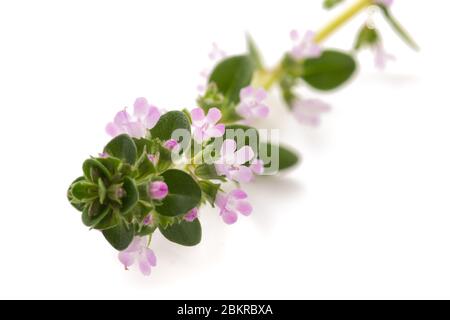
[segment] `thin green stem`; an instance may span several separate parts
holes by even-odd
[[[338,16],[327,24],[327,25],[318,31],[315,36],[315,42],[318,43],[322,42],[325,40],[340,27],[347,22],[357,14],[364,9],[368,7],[374,3],[374,0],[359,0],[349,7]]]
[[[320,43],[325,40],[333,33],[357,14],[374,3],[374,0],[357,0],[354,4],[349,7],[338,16],[317,32],[314,39],[315,43]],[[254,82],[253,82],[255,86],[260,86],[267,90],[268,90],[277,82],[278,82],[283,74],[283,70],[280,62],[276,67],[271,70],[259,70],[255,73]]]

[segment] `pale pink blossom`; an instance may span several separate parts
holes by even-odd
[[[255,158],[250,165],[250,168],[254,174],[259,175],[263,174],[264,172],[264,163],[261,159],[257,159]]]
[[[117,113],[113,121],[106,126],[106,132],[113,137],[125,133],[133,137],[139,138],[146,136],[148,130],[154,127],[158,121],[161,115],[160,110],[154,106],[150,105],[145,98],[138,98],[135,102],[133,115],[129,114],[126,109],[123,110]]]
[[[154,223],[154,219],[152,214],[151,213],[149,214],[144,218],[143,223],[145,225],[152,225]]]
[[[198,215],[198,208],[194,208],[191,210],[186,214],[185,213],[184,219],[185,221],[192,222],[196,219],[197,219]]]
[[[253,149],[249,146],[245,146],[237,150],[236,142],[232,139],[226,139],[223,143],[220,152],[220,158],[214,162],[217,173],[220,175],[226,176],[228,179],[237,181],[238,182],[249,182],[253,179],[253,174],[252,169],[244,165],[246,163],[250,161],[254,158],[254,153]]]
[[[246,216],[250,215],[253,209],[250,203],[246,200],[248,196],[243,190],[239,189],[235,189],[227,194],[221,192],[217,194],[215,202],[220,211],[220,214],[224,222],[228,224],[232,224],[236,222],[238,217],[238,213]]]
[[[294,102],[292,111],[296,119],[302,124],[312,126],[318,126],[320,123],[320,117],[323,113],[327,112],[331,109],[328,104],[318,99],[301,99]]]
[[[269,108],[264,102],[267,96],[266,91],[262,88],[255,88],[251,86],[248,86],[240,90],[240,103],[236,108],[236,112],[242,117],[247,120],[251,120],[259,118],[266,118],[269,113]]]
[[[208,79],[212,70],[213,65],[215,64],[219,61],[226,57],[226,52],[219,47],[216,43],[212,43],[212,48],[210,52],[208,53],[208,57],[210,62],[210,66],[206,68],[203,69],[200,73],[200,75],[202,79],[202,83],[197,86],[197,90],[202,94],[204,93],[207,87],[208,81]]]
[[[300,38],[298,31],[292,30],[290,34],[291,40],[295,43],[291,51],[291,55],[296,59],[301,59],[319,57],[322,51],[321,47],[314,41],[315,33],[309,30],[304,34],[303,38]]]
[[[196,108],[191,111],[191,115],[193,131],[193,137],[196,142],[201,143],[211,138],[215,137],[219,137],[223,135],[225,131],[225,125],[218,123],[222,116],[221,111],[217,108],[210,108],[206,116],[202,108]]]
[[[148,276],[151,272],[151,268],[156,266],[156,257],[154,253],[147,245],[147,237],[135,237],[131,243],[128,248],[120,252],[118,256],[120,261],[124,266],[126,270],[137,261],[140,270],[143,275]]]
[[[155,181],[150,183],[150,185],[148,189],[149,196],[153,199],[158,200],[164,199],[167,195],[169,191],[166,183],[162,181]]]
[[[168,139],[163,145],[165,148],[171,151],[175,151],[179,148],[179,144],[178,143],[175,139]]]
[[[379,43],[375,44],[372,48],[374,55],[374,62],[376,67],[381,70],[385,68],[388,61],[392,61],[395,60],[395,56],[386,52],[382,43],[378,42]]]

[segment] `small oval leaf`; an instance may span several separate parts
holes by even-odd
[[[179,223],[176,223],[166,228],[159,228],[164,237],[173,242],[185,246],[194,246],[200,243],[202,234],[201,225],[198,219],[193,220],[195,221],[190,222],[183,220]]]

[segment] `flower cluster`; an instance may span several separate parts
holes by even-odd
[[[342,22],[338,22],[318,33],[308,31],[302,36],[296,31],[291,32],[293,47],[274,69],[267,69],[253,39],[248,38],[248,54],[229,57],[215,44],[209,60],[216,62],[214,68],[201,72],[207,83],[201,86],[197,106],[190,110],[164,112],[143,98],[135,99],[132,114],[126,108],[118,112],[106,127],[106,132],[112,137],[99,155],[85,160],[82,166],[82,175],[72,182],[67,192],[68,200],[81,214],[81,220],[86,227],[99,231],[113,248],[117,249],[119,260],[127,270],[135,263],[143,275],[149,275],[156,264],[156,255],[150,247],[153,233],[159,232],[169,241],[185,246],[196,246],[201,240],[200,213],[206,205],[214,206],[217,215],[227,224],[236,224],[239,215],[248,216],[254,211],[245,187],[259,175],[274,174],[281,170],[292,168],[299,162],[299,156],[288,148],[262,139],[258,130],[251,126],[255,121],[268,117],[271,111],[267,98],[269,89],[275,85],[279,86],[283,99],[295,118],[302,124],[317,126],[320,122],[320,116],[330,110],[330,106],[316,98],[304,98],[298,94],[297,87],[301,84],[323,92],[341,87],[354,73],[356,69],[355,53],[326,49],[319,42]],[[371,47],[376,53],[376,64],[381,67],[392,57],[384,51],[378,31],[369,22],[359,31],[354,50]],[[392,1],[358,0],[360,10],[371,5],[377,5],[406,42],[414,46],[414,42],[393,18],[390,9]],[[330,8],[341,1],[327,1]],[[350,17],[356,12],[352,11],[343,17]]]

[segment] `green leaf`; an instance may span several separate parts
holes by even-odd
[[[354,47],[355,50],[359,50],[364,47],[369,46],[369,47],[374,45],[375,44],[379,41],[379,36],[377,30],[374,28],[364,25],[360,30],[357,37],[355,42]]]
[[[98,179],[98,190],[99,200],[101,204],[104,204],[105,201],[107,196],[107,190],[105,185],[102,179]]]
[[[336,88],[349,79],[356,69],[356,63],[352,56],[348,54],[338,51],[328,50],[323,52],[321,56],[317,58],[309,58],[304,60],[302,75],[303,80],[313,87],[320,90],[331,90]]]
[[[94,229],[104,231],[102,230],[107,230],[116,227],[120,222],[120,218],[119,214],[115,213],[116,212],[111,212],[111,214],[108,214],[102,219],[94,226],[91,227],[94,228]]]
[[[129,246],[132,241],[134,236],[134,232],[133,228],[125,225],[123,221],[116,226],[110,229],[102,231],[103,234],[106,239],[116,250],[120,251],[125,250]]]
[[[380,7],[383,14],[388,22],[394,30],[409,46],[415,50],[419,50],[419,47],[409,34],[403,27],[392,15],[389,9],[385,6],[381,4],[377,5]]]
[[[164,178],[164,182],[168,185],[169,193],[166,198],[162,199],[162,204],[156,208],[156,211],[162,215],[169,216],[175,216],[186,213],[195,207],[197,207],[201,199],[201,191],[198,185],[190,175],[183,171],[175,169],[169,169],[160,175]]]
[[[194,171],[196,176],[202,179],[208,179],[206,180],[217,179],[223,179],[223,177],[217,174],[217,172],[214,165],[212,164],[208,164],[204,163],[197,166]]]
[[[220,62],[215,68],[210,75],[209,82],[213,82],[217,85],[218,89],[230,102],[235,103],[239,102],[239,94],[241,89],[249,85],[252,79],[255,68],[253,60],[247,55],[240,56],[235,56],[227,58]]]
[[[111,156],[122,160],[132,165],[136,162],[137,156],[137,149],[135,144],[132,138],[125,134],[123,134],[116,137],[109,142],[104,149],[104,152]]]
[[[183,112],[179,111],[171,111],[161,116],[157,124],[150,131],[152,138],[158,138],[163,141],[168,140],[172,138],[172,133],[177,129],[183,129],[190,134],[190,124],[189,120]]]
[[[195,221],[190,222],[183,220],[179,223],[176,223],[172,225],[167,227],[166,229],[160,228],[160,232],[164,235],[164,237],[173,242],[185,246],[194,246],[200,243],[202,234],[201,225],[198,219],[193,220]]]
[[[122,164],[122,161],[119,159],[111,157],[106,157],[108,158],[96,158],[95,160],[103,165],[104,169],[105,167],[111,175],[117,174]]]
[[[156,169],[152,161],[149,160],[148,155],[146,151],[146,148],[144,148],[144,152],[142,152],[140,157],[137,161],[135,166],[137,169],[136,180],[144,180],[151,175],[155,173],[156,173]]]
[[[124,215],[130,211],[136,204],[138,202],[139,198],[138,190],[134,181],[134,180],[128,177],[124,177],[123,188],[126,194],[124,198],[122,200],[122,207],[120,208],[120,212]]]
[[[82,177],[80,177],[74,180],[70,186],[67,192],[67,197],[71,205],[76,209],[81,212],[84,210],[85,206],[85,204],[74,198],[74,197],[71,190],[73,185],[78,182],[83,181],[87,182],[86,181],[84,176]]]
[[[96,183],[99,178],[107,179],[107,180],[111,179],[111,173],[106,166],[105,166],[97,159],[92,158],[87,160],[83,163],[83,172],[86,179],[95,183]]]
[[[278,170],[282,170],[290,168],[294,166],[299,162],[300,158],[296,153],[285,147],[280,145],[280,146],[273,145],[269,143],[261,143],[259,149],[259,156],[261,160],[263,160],[265,167],[265,173],[268,174],[277,172]],[[274,158],[278,152],[278,157],[272,160],[272,155]]]
[[[97,198],[98,196],[98,189],[97,185],[93,184],[93,183],[82,180],[73,184],[70,191],[72,196],[76,199],[80,201],[86,202]]]
[[[334,7],[344,1],[345,0],[324,0],[323,3],[323,7],[327,9],[330,9]]]
[[[264,68],[263,63],[260,52],[255,43],[253,39],[249,34],[246,35],[247,49],[249,53],[249,57],[253,60],[254,65],[256,69],[260,70]]]
[[[83,224],[89,227],[93,228],[103,220],[111,211],[111,209],[107,206],[105,206],[99,203],[99,201],[94,201],[91,205],[86,207],[84,210],[82,214],[82,220]]]
[[[216,197],[221,185],[210,182],[211,181],[201,180],[203,181],[199,181],[199,185],[202,191],[203,195],[204,198],[209,202],[212,207],[215,207],[215,201]]]

